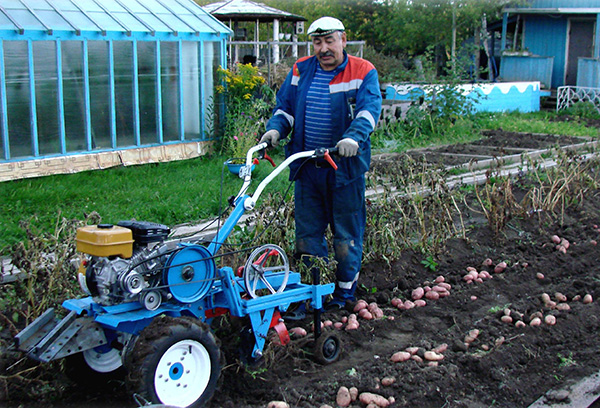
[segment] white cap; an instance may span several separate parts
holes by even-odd
[[[322,17],[314,21],[310,26],[307,32],[308,36],[323,36],[328,35],[336,31],[345,31],[345,27],[341,21],[335,18],[326,16],[328,17]]]

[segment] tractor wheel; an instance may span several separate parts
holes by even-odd
[[[73,381],[77,383],[92,384],[96,385],[96,389],[103,389],[108,382],[115,380],[124,380],[126,373],[122,360],[122,351],[107,345],[101,346],[68,356],[65,360],[65,374]],[[119,334],[118,341],[122,344],[128,342],[131,336],[123,334]]]
[[[333,363],[339,359],[342,349],[342,343],[340,338],[335,332],[327,331],[323,331],[314,344],[314,355],[317,362],[327,365]]]
[[[141,332],[140,336],[127,354],[128,381],[131,391],[140,395],[150,402],[176,407],[201,407],[211,398],[215,390],[220,374],[219,348],[216,340],[208,326],[195,319],[182,317],[176,318],[162,316],[157,318]]]

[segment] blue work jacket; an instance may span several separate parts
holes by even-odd
[[[376,69],[369,61],[349,55],[344,51],[344,61],[339,67],[340,71],[329,84],[329,94],[331,99],[333,136],[329,147],[335,146],[339,140],[349,137],[359,143],[359,155],[352,157],[333,157],[339,167],[336,173],[336,186],[342,186],[352,181],[369,170],[371,155],[370,135],[373,131],[380,117],[382,97]],[[318,60],[315,56],[300,58],[294,65],[277,94],[277,101],[273,116],[267,123],[266,130],[277,129],[283,140],[291,131],[291,137],[285,148],[287,156],[304,150],[304,136],[306,97],[316,71]],[[300,163],[296,161],[290,165],[290,178],[293,178]]]

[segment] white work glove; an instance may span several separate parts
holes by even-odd
[[[270,144],[272,147],[276,147],[278,144],[278,140],[279,142],[280,135],[279,131],[275,130],[276,129],[272,129],[264,133],[259,142],[260,143],[266,142]]]
[[[336,146],[338,149],[338,154],[343,157],[352,157],[357,155],[359,147],[359,145],[356,141],[351,138],[344,138],[338,142]]]

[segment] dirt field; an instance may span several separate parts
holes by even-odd
[[[405,252],[401,258],[390,263],[375,262],[364,265],[359,282],[358,298],[377,303],[384,310],[384,317],[376,320],[359,319],[360,325],[356,331],[337,331],[345,346],[340,360],[328,366],[317,364],[301,346],[302,339],[295,340],[286,348],[272,344],[267,349],[267,358],[262,364],[241,368],[233,331],[224,331],[221,339],[228,363],[223,370],[220,387],[209,405],[210,408],[264,408],[272,400],[286,401],[291,407],[318,408],[325,404],[336,407],[336,394],[341,386],[357,388],[360,393],[373,392],[394,400],[390,407],[447,407],[468,408],[491,407],[527,407],[551,390],[560,388],[598,372],[600,368],[600,308],[597,301],[600,297],[599,247],[595,244],[600,238],[600,191],[590,192],[575,206],[560,212],[559,217],[533,212],[530,217],[514,218],[496,235],[485,223],[474,223],[464,238],[454,238],[447,242],[443,251],[428,268],[421,253]],[[52,406],[135,406],[117,382],[111,392],[93,393],[65,382],[60,402]],[[436,300],[427,300],[426,306],[402,310],[392,306],[392,298],[411,299],[414,288],[429,286],[440,276],[450,285],[449,294]],[[415,356],[404,362],[391,362],[392,354],[415,346]],[[481,275],[481,282],[468,283],[464,279],[469,267],[490,273]],[[448,347],[436,355],[444,357],[434,365],[425,358],[425,352],[444,345]],[[570,396],[556,391],[546,402],[568,403]],[[338,321],[352,313],[348,310],[326,314],[323,318]],[[568,249],[557,251],[552,234],[569,241]],[[302,326],[310,330],[312,319],[286,323],[288,327]],[[532,326],[533,315],[539,312],[542,318],[540,326]],[[501,261],[508,265],[502,272],[495,273],[494,268]],[[381,379],[394,378],[392,385],[383,385]],[[544,322],[548,316],[554,316],[555,324],[551,325]],[[592,303],[583,303],[585,295],[592,295]],[[512,323],[502,321],[502,316],[511,316]],[[481,265],[488,258],[492,260],[492,266]],[[548,294],[552,303],[543,300],[543,293]],[[365,407],[356,400],[351,407]],[[36,406],[29,401],[25,406]]]

